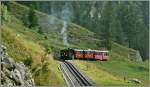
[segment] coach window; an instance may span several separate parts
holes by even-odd
[[[105,56],[108,56],[108,53],[105,53]]]
[[[99,54],[102,55],[101,51]]]

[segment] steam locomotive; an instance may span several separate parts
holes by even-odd
[[[106,51],[94,50],[85,50],[77,49],[73,49],[67,48],[69,49],[64,49],[60,51],[60,55],[61,59],[65,60],[80,59],[96,60],[107,61],[109,58],[109,51],[105,50]]]

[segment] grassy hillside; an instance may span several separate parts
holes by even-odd
[[[125,61],[126,62],[116,61],[118,60],[111,61],[111,60],[106,62],[94,61],[96,62],[92,61],[92,62],[80,60],[81,61],[77,60],[76,59],[75,64],[78,66],[94,81],[99,85],[115,85],[113,86],[118,85],[118,86],[121,85],[127,85],[125,86],[131,85],[129,86],[138,85],[148,85],[149,81],[148,80],[148,66],[141,66],[138,64],[131,64]],[[136,78],[142,81],[142,82],[143,83],[139,84],[133,82],[131,82],[128,80],[133,78]]]
[[[38,24],[42,27],[43,33],[42,34],[38,33],[38,28],[29,28],[25,26],[23,22],[23,18],[27,17],[29,10],[29,8],[19,4],[15,3],[11,3],[11,5],[8,5],[8,11],[10,15],[11,13],[10,22],[5,22],[2,27],[2,41],[4,45],[8,48],[8,52],[10,56],[16,59],[16,61],[23,61],[26,65],[30,67],[31,70],[36,83],[36,85],[48,85],[61,86],[65,84],[64,80],[63,80],[58,61],[54,59],[54,54],[61,49],[66,47],[63,43],[62,37],[60,34],[62,26],[62,20],[56,18],[40,12],[36,11],[36,15],[38,16],[39,20]],[[135,50],[127,48],[116,43],[113,43],[112,51],[110,53],[110,60],[106,62],[96,61],[75,61],[75,62],[86,74],[98,84],[103,85],[135,85],[134,83],[130,83],[129,84],[127,80],[124,81],[124,75],[126,79],[131,78],[137,78],[141,80],[142,80],[142,85],[147,84],[148,82],[148,63],[146,64],[139,64],[134,61],[135,57]],[[84,48],[89,49],[87,48],[96,49],[100,49],[100,40],[96,39],[94,33],[78,25],[71,23],[70,22],[67,29],[68,37],[69,47],[76,48]]]
[[[97,84],[102,85],[148,85],[149,81],[149,72],[148,61],[146,61],[142,63],[138,63],[134,61],[133,60],[133,53],[135,53],[135,51],[131,49],[123,47],[118,44],[115,43],[111,52],[110,53],[110,60],[108,61],[83,61],[76,60],[75,63],[77,65],[88,75],[89,75],[91,79],[95,81]],[[133,79],[134,78],[138,79],[143,83],[139,84],[132,82],[131,82],[128,80]],[[128,56],[131,54],[132,54],[132,56]]]
[[[23,61],[27,66],[31,64],[31,67],[29,66],[31,68],[33,75],[34,78],[37,85],[64,85],[64,81],[62,77],[61,71],[59,70],[59,66],[58,62],[53,60],[53,56],[52,54],[48,54],[46,55],[45,49],[40,45],[31,40],[27,39],[27,37],[30,38],[30,36],[28,35],[26,35],[15,30],[20,27],[16,26],[14,26],[15,28],[10,27],[5,25],[5,26],[2,27],[2,40],[4,45],[8,48],[8,52],[11,57],[15,58],[16,61]],[[30,34],[32,36],[31,34],[35,34],[27,31],[23,33]],[[30,59],[32,60],[30,64]],[[22,27],[23,29],[23,26]],[[46,65],[47,64],[49,65]],[[45,69],[47,70],[44,70]]]

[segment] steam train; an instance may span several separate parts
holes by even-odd
[[[105,50],[106,51],[94,50],[85,50],[77,49],[73,49],[67,48],[69,49],[64,49],[60,51],[60,56],[62,60],[68,60],[77,59],[81,59],[96,60],[107,61],[109,58],[109,51]]]

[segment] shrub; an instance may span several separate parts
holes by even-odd
[[[48,67],[49,63],[47,61],[43,64],[42,71],[44,72],[48,72],[49,71]]]
[[[50,46],[49,45],[45,45],[45,52],[48,54],[50,54],[52,51]]]
[[[38,26],[38,19],[36,15],[35,16],[35,12],[33,8],[31,8],[29,12],[29,17],[28,15],[29,21],[29,28],[32,28]]]
[[[39,27],[37,32],[40,34],[43,34],[44,33],[42,29],[42,27]]]
[[[23,60],[24,64],[30,67],[31,67],[31,65],[33,61],[31,55],[25,59],[24,58],[24,62]]]
[[[7,7],[6,5],[2,4],[1,6],[2,18],[2,25],[4,21],[5,23],[5,21],[8,22],[10,21],[10,16],[8,12]]]

